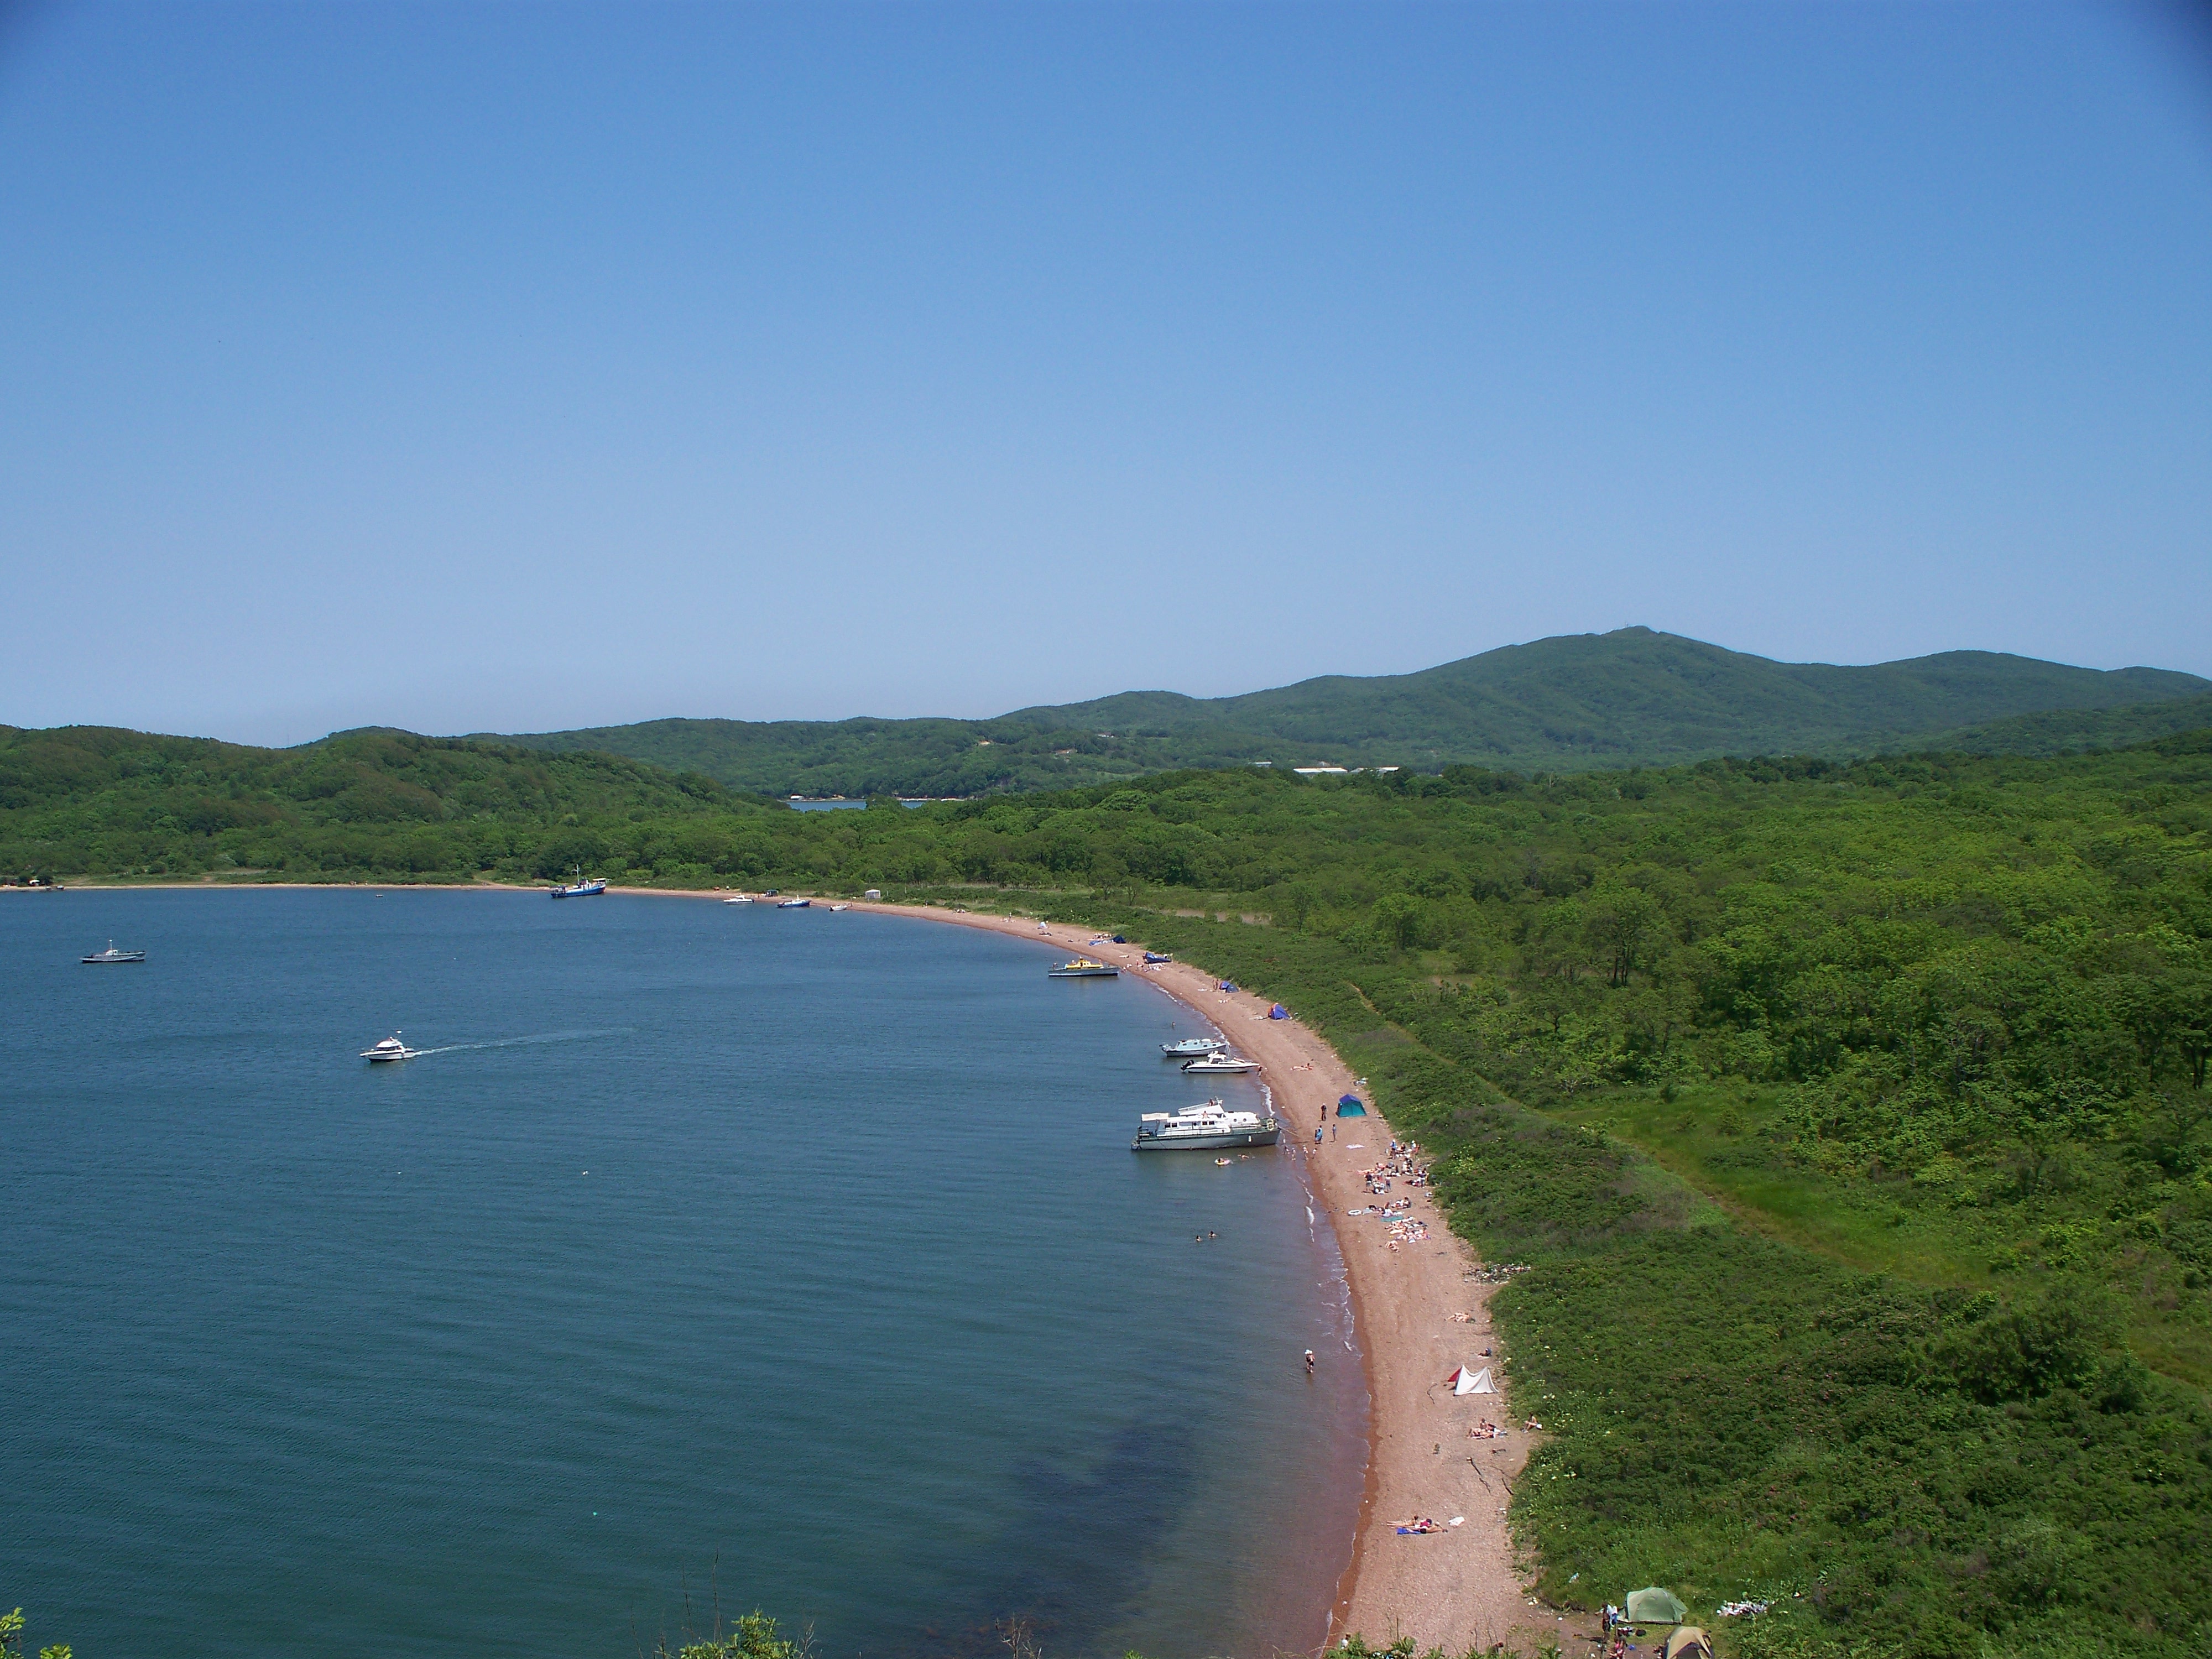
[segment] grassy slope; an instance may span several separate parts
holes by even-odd
[[[1995,653],[1963,652],[1867,667],[1781,664],[1640,628],[1600,635],[1565,636],[1502,649],[1413,674],[1369,678],[1328,677],[1240,696],[1202,701],[1165,692],[1133,692],[1079,704],[1031,708],[986,721],[857,720],[841,722],[673,720],[496,739],[556,750],[600,749],[670,766],[694,767],[734,787],[769,793],[970,795],[988,790],[1064,787],[1163,769],[1318,760],[1429,769],[1466,762],[1534,771],[1681,762],[1725,753],[1854,754],[1923,744],[1938,734],[2042,710],[2111,708],[2205,693],[2203,680],[2148,668],[2102,672]]]

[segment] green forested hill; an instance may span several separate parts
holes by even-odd
[[[1280,1000],[1328,1035],[1431,1160],[1438,1199],[1489,1261],[1527,1266],[1497,1300],[1516,1414],[1541,1417],[1548,1435],[1511,1497],[1516,1533],[1549,1599],[1577,1607],[1657,1578],[1705,1616],[1724,1598],[1777,1604],[1731,1650],[1741,1656],[2197,1655],[2212,1626],[2212,731],[2105,754],[1762,759],[1529,776],[1474,767],[1310,781],[1244,767],[933,805],[799,814],[629,763],[364,733],[282,754],[115,732],[0,732],[0,868],[428,879],[549,876],[578,860],[625,882],[766,884],[1001,908],[1109,925]]]
[[[553,755],[379,732],[344,734],[305,748],[276,750],[93,726],[25,731],[0,726],[0,876],[269,874],[282,878],[469,879],[479,872],[548,878],[602,855],[606,826],[662,825],[672,836],[706,836],[710,856],[744,824],[791,816],[785,808],[740,799],[700,775],[677,775],[605,755]]]
[[[1954,750],[1968,753],[2048,756],[2134,746],[2212,725],[2212,692],[2152,702],[2114,708],[2052,709],[1939,734],[1924,746],[1936,750]]]
[[[836,722],[678,720],[492,739],[560,751],[597,750],[703,772],[736,787],[772,793],[965,796],[996,790],[1059,787],[1163,769],[1248,763],[1441,766],[1468,763],[1533,772],[1686,762],[1718,754],[1863,754],[1968,738],[1967,728],[2052,710],[2102,710],[2207,695],[2212,685],[2191,675],[2140,668],[2101,672],[1993,653],[1959,652],[1866,667],[1784,664],[1638,628],[1510,647],[1413,674],[1376,678],[1328,677],[1243,696],[1204,701],[1167,692],[1131,692],[1085,703],[1027,708],[990,720],[861,719]],[[2112,727],[2120,742],[2159,735],[2140,721]],[[2033,749],[2039,732],[2027,727],[1998,746]],[[2056,748],[2086,746],[2055,737]]]

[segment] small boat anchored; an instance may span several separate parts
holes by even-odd
[[[107,965],[131,963],[143,963],[147,957],[143,950],[118,950],[111,939],[105,950],[83,956],[81,960],[84,964]]]
[[[1185,1074],[1244,1074],[1259,1069],[1259,1062],[1237,1057],[1228,1052],[1225,1043],[1218,1050],[1187,1062],[1181,1068]]]
[[[1119,969],[1086,956],[1079,956],[1047,970],[1048,977],[1060,978],[1101,977],[1117,976]]]
[[[575,870],[577,879],[573,884],[556,887],[549,890],[550,896],[556,899],[600,895],[606,890],[607,884],[605,878],[585,879],[579,865]]]
[[[369,1048],[362,1052],[362,1057],[373,1064],[399,1061],[416,1057],[422,1051],[404,1047],[398,1031],[392,1036],[380,1041]]]
[[[1202,1058],[1226,1049],[1229,1046],[1225,1040],[1202,1036],[1196,1036],[1160,1045],[1162,1054],[1168,1058],[1184,1060]]]
[[[1276,1145],[1282,1128],[1278,1119],[1249,1111],[1228,1111],[1218,1098],[1174,1113],[1143,1114],[1131,1146],[1136,1152],[1181,1150],[1216,1151],[1232,1148]]]
[[[796,897],[780,900],[776,908],[782,909],[790,909],[811,908],[811,899],[804,897]]]

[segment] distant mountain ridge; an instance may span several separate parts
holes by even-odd
[[[1327,676],[1240,696],[1201,700],[1168,691],[1132,691],[1079,703],[1027,708],[990,720],[914,719],[757,722],[682,719],[536,734],[475,734],[486,740],[558,751],[597,750],[707,775],[734,788],[774,793],[951,795],[1064,787],[1170,768],[1249,763],[1399,765],[1427,771],[1461,763],[1531,772],[1675,763],[1729,753],[1852,755],[1905,748],[1978,748],[1981,728],[2027,721],[1986,740],[2000,753],[2103,745],[2075,716],[2100,714],[2118,743],[2177,730],[2143,711],[2212,695],[2212,680],[2145,666],[2100,672],[1992,652],[1960,651],[1866,666],[1783,663],[1639,627],[1506,647],[1411,674],[1376,677]]]

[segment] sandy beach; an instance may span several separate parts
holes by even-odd
[[[1372,1400],[1372,1444],[1357,1535],[1334,1601],[1329,1639],[1355,1632],[1376,1646],[1405,1636],[1455,1654],[1558,1628],[1554,1617],[1529,1605],[1516,1571],[1504,1510],[1530,1443],[1498,1395],[1455,1396],[1444,1379],[1460,1364],[1502,1369],[1504,1352],[1492,1331],[1487,1303],[1494,1287],[1472,1279],[1478,1260],[1450,1231],[1425,1188],[1395,1184],[1389,1196],[1413,1195],[1412,1216],[1430,1224],[1427,1241],[1391,1249],[1384,1223],[1346,1212],[1375,1203],[1359,1173],[1387,1158],[1393,1133],[1381,1115],[1339,1120],[1328,1115],[1342,1094],[1366,1095],[1326,1042],[1298,1021],[1268,1019],[1269,1000],[1247,992],[1223,993],[1212,975],[1179,963],[1146,969],[1140,946],[1094,943],[1094,930],[934,908],[853,901],[852,908],[983,928],[1091,956],[1146,978],[1212,1023],[1245,1056],[1258,1060],[1296,1155],[1306,1158],[1316,1197],[1328,1207],[1346,1265],[1363,1364],[1364,1381]],[[1463,1522],[1426,1535],[1400,1534],[1395,1528],[1416,1516]],[[1468,1430],[1485,1419],[1510,1431],[1497,1441],[1471,1439]]]

